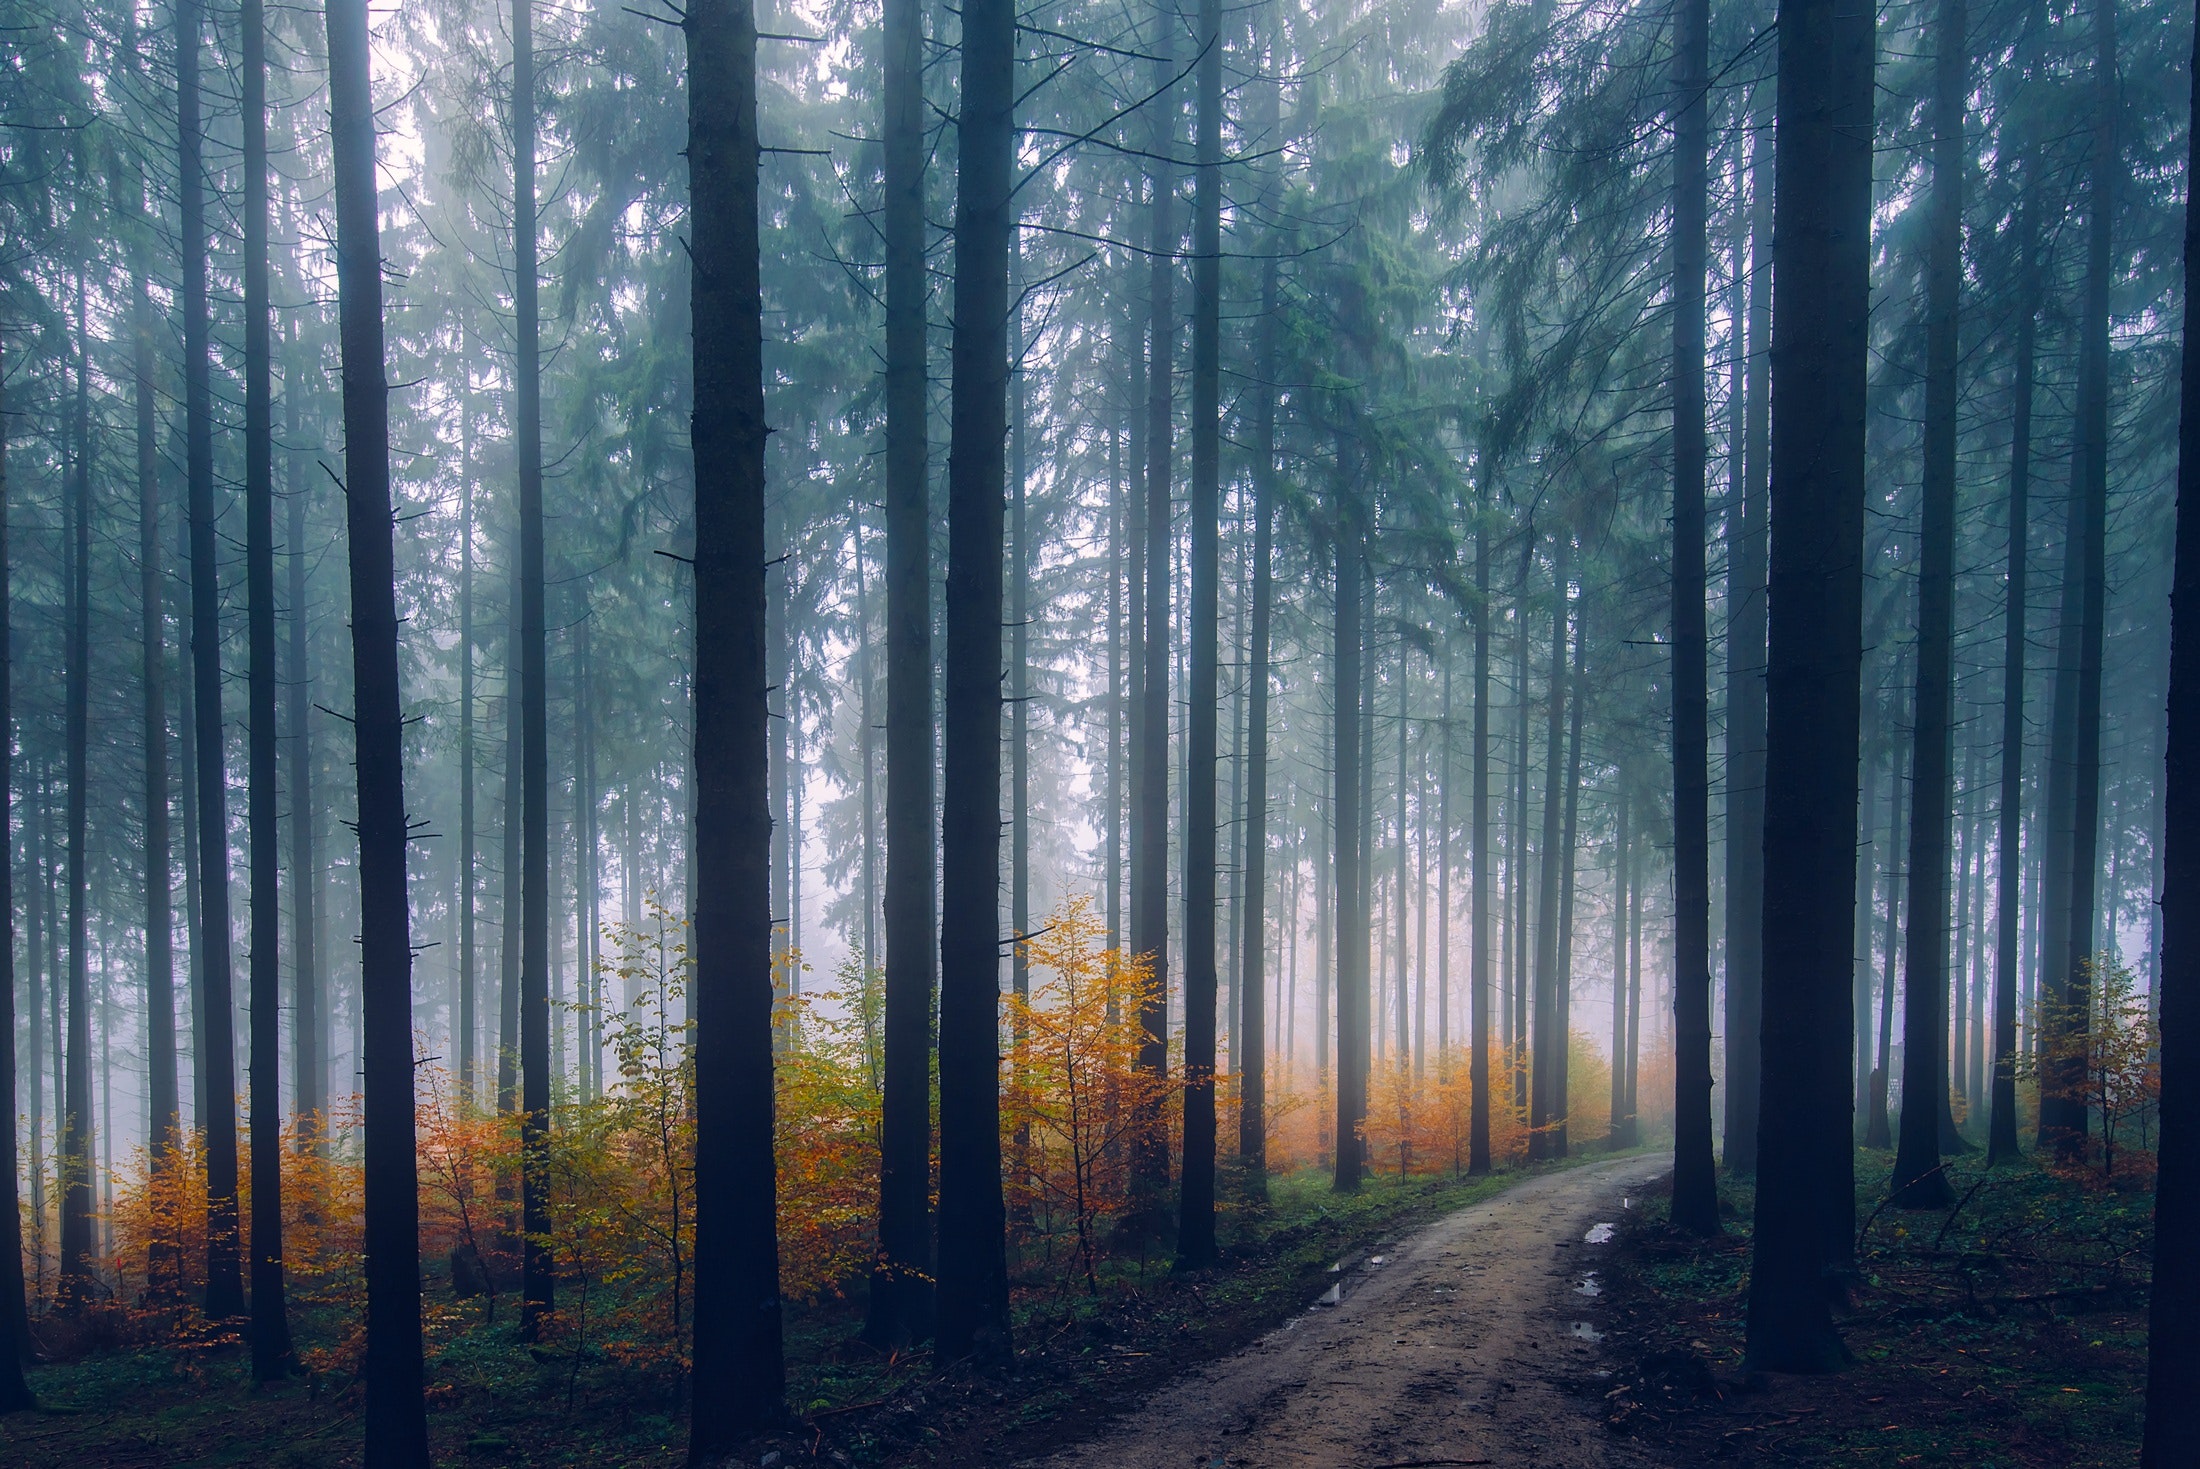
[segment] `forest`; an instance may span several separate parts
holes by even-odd
[[[335,0],[0,0],[0,1096],[0,1461],[30,1465],[1087,1465],[2200,1464],[2200,366],[2187,332],[2200,8],[2153,0]]]

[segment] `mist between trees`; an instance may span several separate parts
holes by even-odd
[[[365,1370],[370,1463],[421,1457],[422,1279],[433,1342],[456,1295],[540,1340],[582,1333],[650,1373],[690,1373],[698,1463],[782,1416],[782,1300],[862,1296],[868,1340],[984,1363],[1012,1355],[1010,1260],[1096,1293],[1107,1257],[1217,1261],[1216,1221],[1282,1173],[1478,1172],[1652,1139],[1675,1150],[1675,1222],[1715,1231],[1714,1160],[1759,1178],[1751,1350],[1773,1366],[1823,1365],[1833,1336],[1816,1278],[1846,1258],[1854,1141],[1897,1147],[1896,1191],[1932,1203],[1954,1148],[2099,1157],[2153,1122],[2088,1083],[2090,1038],[2150,1019],[2161,973],[2165,733],[2189,15],[2160,3],[1600,4],[846,4],[227,6],[18,0],[0,87],[0,349],[5,407],[14,1164],[24,1267],[10,1334],[60,1344],[122,1302],[246,1323],[256,1373]],[[2122,1009],[2093,1004],[2095,973],[2131,976]]]

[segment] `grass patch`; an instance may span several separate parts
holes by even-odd
[[[1612,1316],[1623,1370],[1606,1406],[1609,1426],[1660,1446],[1681,1463],[1731,1459],[1824,1463],[2103,1466],[2133,1463],[2143,1423],[2147,1287],[2151,1261],[2151,1194],[2106,1189],[2024,1162],[1990,1172],[1957,1159],[1949,1167],[1960,1205],[1950,1212],[1882,1209],[1891,1154],[1858,1151],[1858,1283],[1839,1327],[1856,1361],[1848,1372],[1818,1378],[1749,1373],[1743,1360],[1752,1195],[1746,1180],[1721,1183],[1725,1237],[1697,1242],[1670,1229],[1662,1187],[1623,1230],[1611,1275]]]

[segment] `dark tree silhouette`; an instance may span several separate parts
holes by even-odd
[[[1719,1230],[1711,1122],[1708,708],[1704,491],[1706,470],[1705,339],[1709,0],[1683,0],[1677,9],[1674,59],[1673,348],[1672,378],[1674,479],[1672,601],[1673,638],[1675,1127],[1672,1220],[1678,1228],[1703,1235]]]
[[[935,1352],[941,1366],[968,1358],[1004,1362],[1011,1352],[999,1126],[999,913],[1003,556],[1010,260],[1013,234],[1015,11],[1009,0],[976,0],[963,10],[964,84],[960,114],[955,242],[943,784],[941,986],[938,1046],[940,1083],[939,1262]]]
[[[1336,1104],[1333,1185],[1337,1192],[1356,1192],[1364,1173],[1364,1145],[1359,1130],[1366,1116],[1371,1044],[1369,974],[1362,959],[1366,913],[1362,875],[1366,853],[1362,845],[1362,604],[1364,533],[1350,488],[1352,480],[1341,438],[1339,475],[1332,529],[1334,541],[1334,798],[1335,884],[1337,924],[1335,996],[1337,1008]]]
[[[94,1174],[87,879],[90,521],[92,516],[89,331],[84,274],[78,269],[75,295],[77,348],[73,455],[64,518],[66,664],[65,719],[68,968],[66,1052],[55,1059],[65,1079],[59,1118],[60,1213],[58,1305],[68,1311],[87,1305],[95,1286],[93,1214],[97,1189]]]
[[[156,1176],[166,1176],[181,1134],[175,1022],[168,752],[159,447],[157,442],[154,320],[145,270],[133,270],[133,394],[136,419],[139,532],[140,664],[142,691],[147,1040],[148,1132],[149,1163]],[[166,1226],[148,1245],[148,1284],[155,1294],[170,1294],[181,1288],[181,1246]],[[5,709],[0,709],[0,728],[6,728]],[[0,906],[6,902],[6,889],[0,889]]]
[[[2017,290],[2008,482],[2008,540],[2003,643],[2003,681],[1996,870],[1994,1033],[1988,1150],[1988,1165],[2014,1160],[2019,1154],[2016,1093],[2017,1026],[2020,944],[2019,916],[2024,867],[2022,859],[2027,627],[2030,516],[2029,499],[2040,292],[2037,196],[2039,163],[2019,149],[2016,164],[2022,178],[2015,239]],[[2036,71],[2040,12],[2036,4],[2027,13],[2020,54],[2024,77]]]
[[[1217,748],[1220,564],[1220,179],[1222,80],[1219,0],[1198,0],[1196,186],[1193,229],[1193,331],[1188,638],[1185,745],[1186,781],[1182,796],[1185,987],[1183,1163],[1177,1259],[1180,1268],[1202,1268],[1216,1259],[1214,1212],[1215,1183]]]
[[[265,32],[263,0],[242,0],[245,203],[243,214],[246,388],[245,479],[248,644],[247,779],[250,914],[249,991],[249,1107],[252,1187],[251,1278],[252,1363],[255,1380],[266,1382],[290,1371],[292,1352],[285,1300],[283,1253],[280,931],[273,513],[273,433],[269,288]]]
[[[1946,1208],[1954,1196],[1941,1165],[1941,1112],[1949,1081],[1948,1043],[1950,828],[1953,788],[1954,560],[1956,505],[1959,321],[1962,257],[1963,111],[1969,98],[1966,0],[1940,0],[1933,34],[1935,47],[1933,186],[1928,208],[1925,406],[1916,688],[1914,709],[1906,948],[1903,1102],[1892,1184],[1894,1202],[1905,1208]]]
[[[37,1406],[23,1369],[32,1353],[26,1308],[15,1128],[0,1129],[0,1245],[0,1414]],[[13,653],[9,529],[13,501],[7,476],[5,374],[0,370],[0,731],[12,728]],[[0,862],[0,1033],[15,1035],[13,862]],[[13,850],[12,740],[0,740],[0,845]],[[0,1096],[16,1097],[16,1047],[0,1045]],[[141,385],[140,403],[150,403]],[[33,1035],[37,1030],[34,992]]]
[[[1834,0],[1781,0],[1778,19],[1768,654],[1762,1103],[1747,1340],[1749,1361],[1766,1370],[1811,1371],[1835,1368],[1846,1354],[1832,1326],[1829,1274],[1845,1263],[1854,1210],[1849,1075],[1852,1026],[1849,991],[1855,877],[1871,184],[1875,14]]]
[[[548,752],[535,153],[535,74],[530,0],[513,0],[514,330],[514,448],[518,472],[518,653],[521,736],[521,901],[520,1020],[523,1333],[532,1338],[555,1303],[555,1268],[548,1250],[550,1071]]]
[[[688,68],[695,463],[694,851],[695,1331],[689,1463],[696,1466],[727,1464],[745,1432],[783,1417],[784,1374],[776,1219],[774,1123],[765,551],[765,443],[757,173],[756,32],[751,0],[697,0],[685,10]]]
[[[429,1460],[424,1400],[413,1069],[410,924],[406,869],[408,835],[402,762],[404,723],[400,688],[379,220],[367,0],[327,0],[327,19],[345,447],[344,480],[349,557],[358,825],[364,1112],[364,1240],[367,1305],[365,1364],[365,1462],[368,1469],[424,1469]]]
[[[191,907],[197,916],[195,965],[198,1035],[193,1057],[200,1090],[194,1124],[204,1132],[207,1185],[207,1277],[205,1312],[213,1320],[243,1316],[245,1309],[239,1254],[234,1076],[235,1072],[224,747],[222,728],[217,534],[213,497],[212,389],[209,351],[204,145],[200,90],[202,11],[199,0],[178,0],[175,11],[178,102],[180,295],[184,350],[186,477],[188,501],[192,718],[198,891]]]
[[[2166,754],[2159,1031],[2161,1082],[2145,1426],[2141,1458],[2143,1469],[2167,1469],[2200,1461],[2200,1337],[2190,1328],[2200,1303],[2200,1265],[2186,1245],[2200,1220],[2200,342],[2196,342],[2192,258],[2200,243],[2200,210],[2187,215],[2184,268],[2185,302]],[[2191,74],[2194,115],[2200,117],[2200,30],[2196,30]],[[2188,135],[2187,186],[2200,168],[2200,131]]]
[[[1738,515],[1730,525],[1726,706],[1726,1083],[1723,1095],[1723,1164],[1732,1175],[1754,1175],[1759,1122],[1762,959],[1765,683],[1767,536],[1766,510],[1769,352],[1772,176],[1769,141],[1769,87],[1761,83],[1751,120],[1758,130],[1750,155],[1748,226],[1737,234],[1736,265],[1747,270],[1747,305],[1740,336],[1747,353],[1743,372],[1742,453]]]
[[[1146,388],[1142,670],[1138,688],[1139,754],[1133,781],[1131,951],[1148,957],[1156,980],[1142,1009],[1138,1069],[1158,1078],[1168,1065],[1168,929],[1167,857],[1171,478],[1175,459],[1173,428],[1174,353],[1177,324],[1174,289],[1179,230],[1174,218],[1176,121],[1174,6],[1157,6],[1159,23],[1152,65],[1158,96],[1148,104],[1152,127],[1149,163],[1150,216],[1149,349],[1145,378]],[[1145,1206],[1134,1226],[1158,1234],[1169,1167],[1165,1122],[1158,1107],[1143,1103],[1131,1137],[1132,1165]]]
[[[923,40],[920,0],[885,0],[883,103],[885,184],[881,223],[885,252],[886,342],[887,738],[884,1057],[878,1259],[872,1275],[866,1337],[880,1347],[929,1333],[931,1309],[929,1214],[931,1017],[936,969],[932,614],[927,469]]]
[[[1268,831],[1269,690],[1272,630],[1276,440],[1276,395],[1278,268],[1272,252],[1262,264],[1262,315],[1257,337],[1258,381],[1255,387],[1252,480],[1254,532],[1251,573],[1253,579],[1249,645],[1245,807],[1244,942],[1240,979],[1242,1058],[1239,1080],[1240,1102],[1239,1155],[1254,1171],[1254,1188],[1265,1189],[1267,1056],[1265,863]]]
[[[1490,953],[1492,943],[1491,882],[1495,855],[1490,839],[1489,779],[1490,735],[1489,705],[1492,602],[1490,595],[1490,550],[1491,436],[1486,426],[1477,450],[1476,483],[1474,655],[1471,766],[1471,923],[1469,971],[1470,1039],[1470,1106],[1469,1173],[1482,1174],[1490,1169],[1490,1016],[1491,992]]]

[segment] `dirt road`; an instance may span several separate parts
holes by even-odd
[[[1545,1175],[1426,1227],[1394,1247],[1338,1272],[1334,1303],[1318,1305],[1261,1340],[1167,1388],[1098,1438],[1039,1462],[1046,1469],[1318,1469],[1406,1469],[1410,1466],[1629,1466],[1648,1462],[1605,1432],[1566,1382],[1598,1371],[1598,1300],[1582,1284],[1598,1266],[1595,1225],[1617,1219],[1628,1194],[1667,1170],[1664,1157],[1636,1157]]]

